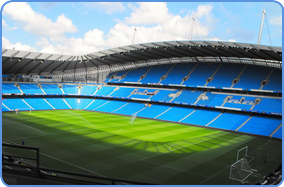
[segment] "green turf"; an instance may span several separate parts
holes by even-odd
[[[260,174],[257,178],[253,176],[248,178],[248,182],[253,183],[269,172],[273,171],[281,161],[282,147],[281,141],[277,140],[266,138],[197,127],[146,119],[137,118],[132,125],[130,117],[117,115],[85,111],[69,110],[61,110],[57,111],[45,111],[21,112],[17,115],[13,113],[3,113],[2,123],[3,141],[8,143],[21,144],[22,139],[25,139],[27,145],[41,148],[40,163],[42,167],[66,170],[83,173],[142,181],[161,184],[241,184],[229,179],[229,173],[230,165],[236,161],[237,150],[245,146],[249,146],[249,153],[256,158],[250,163],[251,167],[258,170]],[[264,156],[267,156],[267,163],[263,163]],[[3,148],[4,153],[10,151]]]

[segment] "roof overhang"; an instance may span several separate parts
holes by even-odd
[[[118,71],[145,66],[172,63],[203,62],[241,63],[282,68],[282,47],[277,47],[234,42],[212,41],[169,41],[167,42],[157,42],[131,45],[104,50],[88,54],[77,56],[69,55],[51,54],[36,52],[23,51],[8,49],[2,49],[2,74],[23,75],[46,75],[82,72],[95,72],[93,73]]]

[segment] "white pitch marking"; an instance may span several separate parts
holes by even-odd
[[[89,172],[100,176],[104,176],[104,175],[97,173],[82,167],[78,166],[74,164],[72,164],[68,162],[62,160],[46,154],[41,152],[39,153],[41,154],[51,158],[59,161],[70,165],[78,168]],[[19,145],[11,141],[5,140],[6,141],[12,143],[16,145]]]
[[[15,121],[13,121],[13,122],[27,127],[35,130],[43,134],[47,135],[47,133],[41,131],[35,128],[22,123]],[[10,121],[12,120],[7,120],[7,119],[5,120]]]
[[[90,124],[96,128],[98,128],[93,124],[91,123],[83,117],[76,113],[75,114]],[[74,113],[74,112],[73,111],[73,113]]]
[[[207,179],[208,176],[203,175],[195,173],[194,173],[184,170],[177,168],[172,167],[170,166],[164,165],[149,161],[145,160],[141,160],[143,161],[155,164],[161,166],[169,168],[180,171],[193,174],[198,175],[204,177],[206,177]]]
[[[171,147],[175,145],[180,145],[180,144],[190,144],[190,145],[194,145],[194,144],[190,144],[190,143],[178,143],[178,144],[174,144],[169,146],[169,149],[170,151],[175,151],[175,150],[181,149],[186,147],[189,146],[189,145],[182,147],[182,148],[178,148],[178,149],[172,150]],[[195,144],[196,144],[196,143]]]

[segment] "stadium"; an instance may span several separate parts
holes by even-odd
[[[22,51],[11,49],[2,49],[2,157],[3,180],[8,184],[158,184],[168,185],[175,184],[207,185],[278,184],[282,178],[282,48],[262,45],[232,42],[196,41],[170,41],[129,45],[78,56]]]

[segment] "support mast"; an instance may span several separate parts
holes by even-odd
[[[263,28],[264,18],[266,16],[266,12],[264,9],[263,12],[262,17],[261,24],[260,28],[259,33],[257,44],[260,44],[261,40],[261,37]]]

